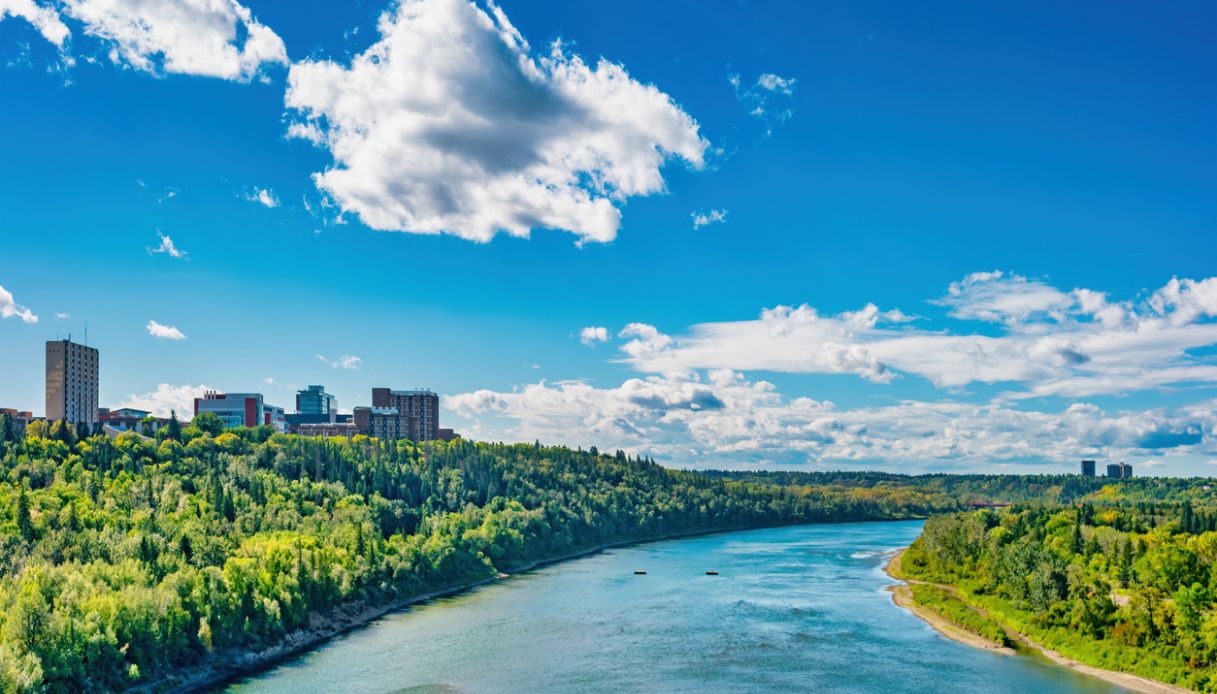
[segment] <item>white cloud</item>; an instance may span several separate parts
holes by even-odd
[[[859,310],[824,316],[811,306],[780,306],[764,310],[758,319],[693,325],[684,335],[666,336],[653,327],[636,324],[622,337],[635,337],[620,347],[626,361],[645,373],[664,373],[702,368],[797,373],[852,373],[883,384],[903,374],[921,377],[942,388],[959,388],[975,382],[1023,384],[1024,389],[1005,393],[1006,400],[1046,396],[1079,397],[1190,385],[1217,384],[1217,357],[1192,351],[1217,345],[1217,306],[1211,296],[1217,281],[1174,280],[1141,304],[1110,302],[1103,293],[1085,289],[1064,292],[1041,282],[1003,273],[977,273],[950,287],[946,296],[934,302],[946,306],[953,318],[999,324],[1003,334],[920,330],[908,325],[911,318],[897,310],[882,311],[872,304]]]
[[[993,322],[1005,322],[1016,325],[1035,317],[1055,316],[1074,305],[1079,299],[1036,280],[1030,280],[1018,275],[995,271],[974,273],[949,286],[947,296],[937,302],[951,308],[950,316],[962,319],[974,319]]]
[[[1111,413],[1089,404],[1075,404],[1059,410],[1027,411],[994,404],[906,401],[889,406],[843,409],[829,401],[784,397],[767,381],[751,381],[735,371],[719,370],[706,373],[688,372],[629,379],[616,388],[596,388],[584,382],[535,383],[511,392],[480,391],[447,396],[445,404],[459,415],[473,419],[482,435],[508,440],[559,440],[574,445],[593,445],[655,455],[670,463],[705,467],[760,463],[774,464],[847,463],[877,467],[893,464],[989,470],[994,463],[1032,464],[1073,462],[1083,457],[1138,460],[1184,455],[1211,455],[1217,448],[1213,433],[1217,418],[1211,408],[1195,408],[1191,411],[1139,410]]]
[[[274,378],[268,376],[263,380],[263,384],[266,385],[275,385],[276,382]]]
[[[230,80],[247,81],[257,75],[264,65],[288,63],[284,43],[273,31],[253,18],[250,9],[233,0],[63,0],[61,6],[64,16],[82,22],[85,34],[96,37],[110,46],[109,57],[112,62],[154,74],[171,73],[217,77]]]
[[[784,78],[772,73],[764,73],[757,79],[757,86],[767,91],[780,93],[787,95],[792,95],[797,81],[793,78]]]
[[[772,73],[762,73],[756,81],[745,88],[740,74],[733,73],[728,75],[728,80],[734,91],[737,99],[748,109],[749,115],[761,121],[765,126],[767,136],[771,135],[774,127],[790,119],[795,111],[789,104],[796,88],[797,80],[793,78],[785,78]]]
[[[178,341],[186,339],[186,337],[178,328],[161,324],[154,320],[149,320],[146,326],[148,333],[157,338]]]
[[[65,320],[70,318],[70,314],[65,312],[57,312],[54,317],[58,320]]]
[[[696,211],[691,214],[694,229],[713,223],[721,223],[726,221],[727,210],[723,209],[712,209],[707,212]]]
[[[1148,302],[1156,314],[1163,317],[1172,325],[1185,325],[1202,318],[1209,318],[1217,316],[1217,276],[1201,281],[1173,278],[1162,288],[1154,292]]]
[[[38,322],[38,316],[33,313],[29,308],[22,306],[16,303],[12,294],[0,284],[0,318],[6,319],[14,317],[18,317],[24,322],[30,324],[34,324]]]
[[[526,238],[533,228],[554,228],[576,233],[580,242],[613,240],[620,225],[619,204],[627,198],[664,191],[661,165],[674,156],[700,168],[708,143],[700,137],[697,123],[663,91],[632,79],[623,67],[603,59],[590,66],[558,42],[536,55],[497,5],[488,4],[489,13],[465,0],[402,0],[380,16],[379,40],[347,64],[326,60],[306,60],[292,65],[285,104],[298,115],[287,134],[323,144],[334,157],[335,166],[313,176],[317,187],[374,229],[433,234],[444,232],[475,241],[487,241],[500,232]]]
[[[580,341],[585,345],[590,346],[594,346],[598,343],[608,342],[609,338],[607,328],[603,327],[597,327],[589,326],[581,329],[579,335]]]
[[[345,354],[335,360],[331,360],[317,353],[314,357],[333,368],[352,369],[359,369],[362,365],[362,359],[356,355]]]
[[[155,391],[142,394],[130,394],[125,401],[114,408],[128,407],[152,412],[154,416],[169,418],[171,411],[175,411],[180,420],[188,420],[192,417],[194,399],[203,397],[206,392],[215,389],[209,386],[201,385],[197,386],[187,385],[175,386],[163,383],[158,385]]]
[[[55,9],[37,4],[32,0],[0,0],[0,21],[9,16],[22,18],[31,23],[42,35],[46,40],[55,45],[62,48],[70,33],[68,27],[64,24]]]
[[[166,254],[173,258],[185,258],[188,254],[184,251],[178,249],[170,237],[164,234],[158,233],[160,244],[156,247],[147,247],[149,254]]]
[[[256,202],[268,208],[273,208],[277,207],[281,204],[271,189],[255,187],[252,192],[245,195],[245,199],[252,202]]]

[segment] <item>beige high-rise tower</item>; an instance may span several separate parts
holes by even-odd
[[[73,424],[80,423],[95,424],[98,420],[98,403],[99,381],[98,350],[66,340],[46,342],[46,417],[50,420],[64,420]]]

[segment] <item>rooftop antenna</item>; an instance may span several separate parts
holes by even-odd
[[[84,323],[84,345],[88,347],[88,340],[87,319]]]

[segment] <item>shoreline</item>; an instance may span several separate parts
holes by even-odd
[[[1189,694],[1191,690],[1126,672],[1103,669],[1083,663],[1036,642],[986,613],[989,618],[998,623],[1019,646],[1019,650],[1025,648],[1040,655],[1058,665],[1141,694]],[[972,633],[939,615],[920,608],[913,603],[908,587],[909,583],[926,583],[903,577],[900,562],[905,550],[901,549],[885,564],[884,569],[889,578],[902,582],[886,588],[893,596],[893,603],[923,620],[943,636],[972,647],[1006,655],[1016,655],[1018,651],[1003,647],[996,643]],[[948,586],[954,593],[959,591]]]
[[[922,520],[917,518],[901,519],[872,519],[737,527],[673,532],[653,537],[625,540],[581,549],[556,557],[538,560],[507,569],[500,569],[496,575],[397,600],[384,605],[374,606],[353,604],[339,607],[328,613],[310,617],[310,626],[287,634],[278,644],[259,651],[232,649],[217,653],[203,662],[141,684],[128,690],[148,694],[186,694],[217,689],[314,649],[335,638],[367,625],[384,616],[421,603],[466,592],[489,583],[551,565],[589,556],[611,549],[698,536],[801,525]]]

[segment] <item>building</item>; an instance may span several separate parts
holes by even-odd
[[[407,439],[417,441],[438,440],[440,436],[438,416],[439,398],[434,392],[427,390],[416,390],[402,391],[385,388],[372,388],[372,407],[361,406],[354,409],[354,423],[359,432],[369,436],[385,439]]]
[[[1081,476],[1095,477],[1096,473],[1096,461],[1092,460],[1081,460]]]
[[[281,433],[288,433],[288,426],[284,408],[263,403],[263,418],[261,424],[273,427],[276,432]]]
[[[337,408],[336,398],[324,391],[324,387],[320,385],[309,385],[306,389],[298,391],[296,395],[296,413],[303,415],[314,415],[325,418],[310,423],[319,423],[323,422],[332,423],[336,422]]]
[[[338,423],[303,423],[294,428],[294,432],[302,436],[341,437],[350,438],[359,433],[358,429],[352,421]]]
[[[22,434],[29,423],[36,420],[31,411],[23,411],[12,408],[0,408],[0,415],[4,414],[8,414],[13,424],[14,433],[18,434]]]
[[[438,439],[446,442],[461,438],[460,434],[455,432],[452,428],[440,428],[438,431]]]
[[[1133,470],[1132,466],[1121,462],[1122,463],[1110,464],[1107,467],[1107,477],[1112,478],[1133,478]]]
[[[119,431],[135,431],[142,434],[156,432],[167,420],[158,419],[154,422],[150,422],[148,428],[142,424],[143,420],[151,415],[150,411],[145,411],[132,408],[121,408],[112,410],[108,408],[99,408],[99,421],[104,425]]]
[[[331,422],[331,415],[317,414],[308,414],[293,413],[284,415],[289,433],[302,433],[298,430],[302,425],[323,424],[338,424],[351,423],[353,418],[353,414],[332,414],[333,419]]]
[[[194,398],[194,417],[207,413],[215,414],[223,421],[225,428],[244,427],[254,427],[262,425],[269,425],[279,432],[286,433],[288,428],[284,408],[266,404],[261,393],[219,393],[215,391],[207,391],[202,398]]]
[[[48,420],[65,420],[74,424],[82,422],[91,425],[99,422],[98,401],[99,379],[99,354],[97,349],[72,342],[68,339],[46,342],[46,416]]]

